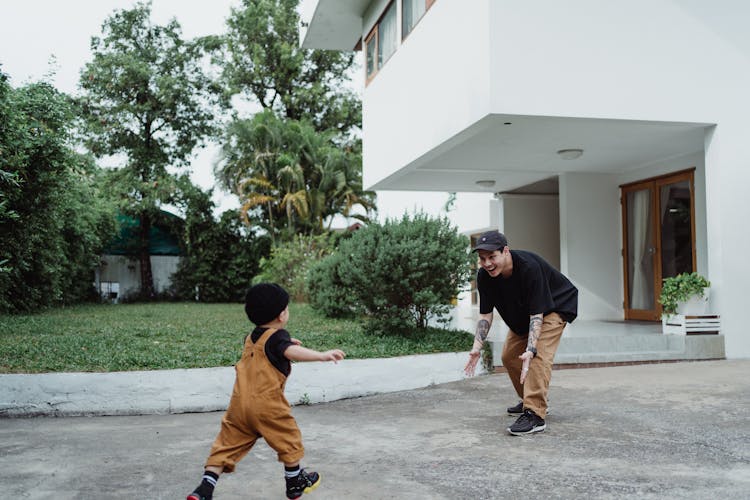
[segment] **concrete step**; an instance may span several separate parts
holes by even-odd
[[[592,337],[563,336],[555,358],[555,364],[625,363],[631,362],[718,359],[725,359],[724,335],[686,335],[623,334]],[[502,367],[501,356],[503,341],[492,342],[494,365]]]

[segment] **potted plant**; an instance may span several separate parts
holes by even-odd
[[[707,279],[696,272],[684,273],[664,279],[659,301],[663,307],[663,316],[671,316],[677,314],[692,314],[696,315],[705,314],[708,299],[707,293],[710,283]]]

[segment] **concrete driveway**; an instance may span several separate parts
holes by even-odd
[[[311,500],[359,498],[367,499],[638,498],[750,498],[750,364],[749,360],[682,363],[554,371],[550,396],[552,409],[546,432],[528,437],[510,437],[504,430],[513,420],[503,409],[517,401],[505,374],[492,375],[415,390],[294,408],[308,451],[302,465],[323,474],[322,486],[305,497]],[[221,413],[152,416],[1,419],[0,424],[0,497],[18,499],[181,499],[199,482],[203,460],[218,429]],[[214,499],[285,499],[281,466],[265,443],[261,443],[239,464],[237,472],[221,477]]]

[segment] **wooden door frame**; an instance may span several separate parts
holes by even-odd
[[[690,190],[691,237],[692,253],[692,269],[696,271],[695,216],[695,184],[694,179],[695,167],[692,168],[620,185],[620,199],[622,214],[622,243],[624,298],[623,302],[624,320],[644,320],[657,321],[661,319],[662,308],[658,300],[662,288],[661,221],[661,186],[688,180]],[[629,308],[629,299],[628,266],[627,209],[625,200],[627,193],[636,191],[649,188],[651,195],[651,209],[654,244],[653,262],[654,274],[653,278],[655,310],[635,310]]]

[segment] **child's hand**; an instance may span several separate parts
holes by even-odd
[[[321,361],[332,361],[336,363],[340,360],[344,359],[345,355],[343,351],[339,349],[334,349],[321,353]]]
[[[302,345],[302,342],[299,340],[295,338],[291,338],[291,342],[296,345]]]

